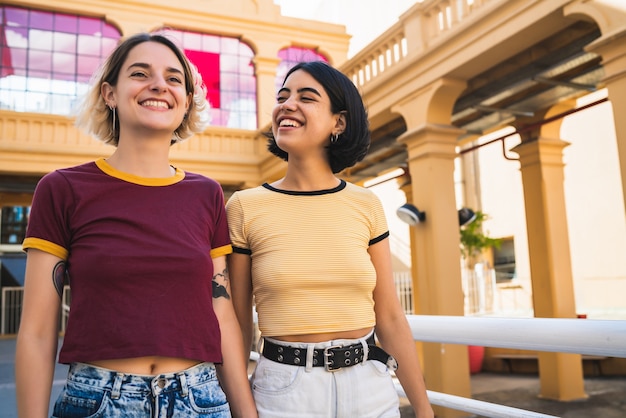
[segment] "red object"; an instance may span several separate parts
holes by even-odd
[[[215,53],[191,50],[184,50],[185,54],[192,63],[197,67],[198,71],[201,75],[207,90],[207,99],[214,110],[220,108],[220,55]]]
[[[15,74],[12,65],[12,61],[11,52],[6,34],[6,12],[5,10],[2,16],[2,21],[0,25],[0,40],[1,60],[1,64],[0,77],[4,77]]]
[[[483,359],[484,359],[485,348],[482,346],[468,346],[469,359],[470,373],[475,374],[481,372],[482,368]]]

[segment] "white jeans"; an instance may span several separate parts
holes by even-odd
[[[390,374],[386,365],[378,361],[371,360],[332,372],[326,371],[324,367],[311,367],[287,365],[278,363],[261,356],[251,379],[252,390],[260,418],[278,417],[293,418],[299,417],[316,418],[400,418],[398,397]],[[289,343],[289,345],[311,350],[337,345],[348,345],[360,342],[364,340],[336,340],[317,344]],[[270,340],[275,343],[286,344],[276,340]]]

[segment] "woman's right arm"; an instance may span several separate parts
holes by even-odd
[[[27,253],[23,306],[21,320],[17,338],[15,363],[16,377],[16,392],[18,416],[25,418],[47,417],[49,408],[51,391],[56,359],[58,340],[58,324],[61,305],[61,300],[55,289],[53,278],[56,264],[62,259],[48,253],[30,248]]]
[[[232,253],[227,256],[228,262],[228,270],[230,275],[231,289],[235,312],[242,332],[244,347],[244,352],[246,357],[247,362],[250,354],[254,330],[253,315],[252,307],[253,303],[251,273],[251,259],[249,255],[238,253]]]

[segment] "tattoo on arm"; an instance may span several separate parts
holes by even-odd
[[[213,276],[212,283],[213,298],[223,297],[226,299],[230,299],[229,288],[229,281],[228,272],[225,268],[222,273],[217,273]]]
[[[63,288],[65,283],[67,283],[67,274],[65,261],[59,261],[54,267],[52,273],[52,280],[57,293],[62,298]]]

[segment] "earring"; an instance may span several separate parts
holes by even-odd
[[[331,134],[330,137],[330,142],[332,143],[336,143],[338,140],[339,134]]]
[[[112,132],[115,133],[116,131],[116,107],[109,105],[109,109],[111,110],[112,114]]]

